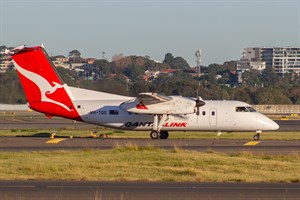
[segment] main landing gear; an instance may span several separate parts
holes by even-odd
[[[152,131],[151,131],[150,135],[151,139],[160,139],[158,138],[163,139],[167,139],[169,135],[168,131],[161,131],[159,132],[154,130]]]
[[[256,131],[256,134],[253,136],[253,140],[256,141],[260,140],[260,137],[261,131]]]
[[[169,135],[170,134],[166,131],[161,131],[161,129],[166,121],[167,121],[168,117],[168,115],[164,114],[160,115],[154,115],[153,129],[150,134],[151,139],[159,139],[157,138],[163,139],[167,139]]]
[[[151,139],[158,139],[160,136],[159,132],[154,130],[152,130],[150,134]]]

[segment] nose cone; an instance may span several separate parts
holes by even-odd
[[[268,125],[270,128],[270,130],[275,130],[279,129],[279,125],[275,122],[272,120],[271,121]]]
[[[260,120],[260,122],[263,126],[264,128],[262,129],[267,130],[275,130],[279,129],[279,125],[275,122],[267,117],[262,115],[263,116]]]

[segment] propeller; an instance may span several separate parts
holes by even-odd
[[[200,107],[205,105],[205,103],[202,99],[202,97],[201,99],[198,95],[196,101],[195,99],[196,105],[194,106],[198,109],[196,111],[196,115],[199,115],[200,113],[200,108],[199,110]]]
[[[197,97],[195,101],[196,102],[195,107],[197,108],[196,113],[196,115],[199,115],[200,113],[200,108],[199,110],[200,107],[205,105],[205,103],[201,97],[199,95],[199,90],[197,90]]]

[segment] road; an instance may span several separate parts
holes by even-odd
[[[255,200],[259,199],[270,200],[282,199],[287,200],[298,200],[300,196],[300,183],[291,184],[257,183],[187,183],[165,182],[89,182],[83,181],[77,182],[55,181],[0,181],[0,200],[20,199],[25,200],[52,200],[69,199],[76,200],[80,199],[89,200],[96,200],[107,199],[120,200],[143,199],[143,200],[152,199],[177,200],[177,199],[184,200],[184,199],[193,200],[205,199],[216,200]]]

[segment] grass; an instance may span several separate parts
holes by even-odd
[[[14,129],[10,130],[0,130],[0,136],[26,136],[49,137],[51,132],[55,132],[57,137],[71,137],[69,136],[78,137],[91,137],[92,130],[85,129],[77,130],[68,129],[46,130],[23,129],[17,130],[19,129]],[[190,139],[194,138],[203,139],[241,139],[248,140],[253,138],[254,132],[223,132],[221,136],[217,136],[216,132],[170,132],[169,138],[178,139]],[[103,128],[97,128],[97,138],[102,134],[106,135],[110,138],[149,138],[149,131],[129,131],[115,130]],[[264,132],[260,135],[262,140],[300,140],[300,132]]]
[[[117,146],[111,150],[84,150],[76,151],[10,152],[0,152],[0,180],[76,180],[99,181],[174,181],[178,182],[182,181],[211,182],[300,182],[300,176],[299,172],[300,164],[300,158],[299,154],[289,155],[254,155],[247,153],[228,155],[211,152],[207,153],[187,151],[174,147],[174,150],[164,150],[155,148],[152,146],[140,147],[130,144],[123,146]]]

